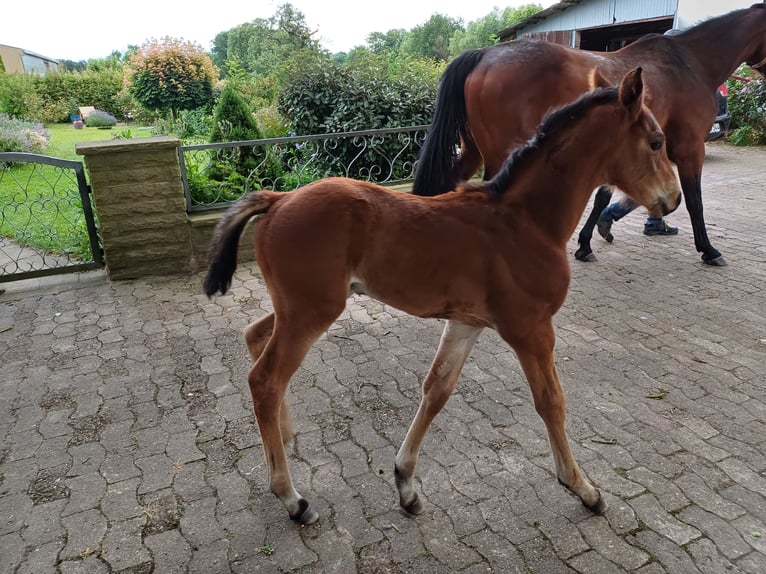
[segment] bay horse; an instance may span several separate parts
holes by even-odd
[[[341,177],[321,179],[291,192],[258,191],[246,195],[226,212],[214,231],[204,289],[207,296],[228,291],[236,268],[239,238],[251,217],[262,214],[254,234],[255,256],[273,303],[274,312],[245,327],[245,341],[254,363],[247,378],[269,472],[271,490],[284,504],[290,517],[301,524],[312,524],[319,516],[293,486],[283,445],[294,432],[284,399],[287,385],[311,346],[342,312],[351,293],[364,294],[417,317],[447,319],[439,346],[422,387],[422,401],[395,460],[395,480],[402,509],[414,515],[423,510],[413,479],[421,444],[433,419],[449,398],[474,342],[485,327],[494,328],[516,353],[530,385],[536,409],[547,427],[558,479],[596,513],[606,508],[600,492],[587,480],[574,459],[565,430],[565,401],[552,356],[555,338],[552,318],[565,300],[571,275],[565,247],[596,184],[604,181],[615,184],[656,215],[670,213],[681,201],[681,191],[667,155],[660,126],[644,103],[641,68],[628,72],[620,86],[593,91],[548,116],[532,139],[511,155],[492,181],[464,183],[455,191],[435,197],[423,197]]]
[[[674,36],[650,34],[614,52],[585,51],[539,40],[521,39],[463,53],[449,64],[441,77],[433,120],[418,159],[413,187],[415,195],[435,195],[451,190],[458,182],[472,177],[483,163],[485,179],[491,179],[501,168],[509,151],[524,143],[548,110],[574,100],[580,94],[599,85],[616,83],[627,70],[640,66],[644,69],[647,103],[667,136],[667,154],[676,165],[693,230],[695,246],[705,264],[726,266],[725,258],[712,245],[707,234],[703,213],[701,178],[706,138],[717,112],[715,90],[743,61],[762,74],[766,71],[766,6],[762,3],[702,22]],[[602,185],[596,193],[593,209],[578,237],[579,247],[575,256],[580,261],[595,261],[590,242],[599,215],[612,196],[612,187]]]

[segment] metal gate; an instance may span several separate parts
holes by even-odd
[[[82,162],[26,153],[0,152],[0,283],[10,281],[103,267],[103,255],[91,202],[90,187],[86,180]]]

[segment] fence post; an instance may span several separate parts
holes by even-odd
[[[197,267],[192,247],[178,156],[179,139],[172,137],[154,137],[80,143],[76,145],[76,153],[83,156],[90,176],[90,181],[109,277],[113,279],[126,279],[152,275],[164,275],[195,272]]]

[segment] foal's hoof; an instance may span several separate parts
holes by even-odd
[[[424,507],[417,493],[412,500],[408,504],[400,503],[403,510],[412,515],[418,515],[422,513],[424,509]]]
[[[598,498],[594,504],[589,505],[583,501],[584,506],[593,512],[594,514],[599,515],[603,514],[607,509],[608,506],[605,500],[600,491],[597,491],[598,494]]]
[[[586,249],[581,246],[575,253],[575,258],[580,261],[585,262],[594,262],[598,260],[594,253],[590,249]]]
[[[308,502],[304,499],[300,499],[299,504],[299,510],[295,515],[291,514],[289,518],[302,525],[308,525],[312,524],[318,520],[319,514],[311,508]]]
[[[728,265],[726,261],[723,256],[720,255],[708,260],[703,255],[703,262],[708,265],[722,267]]]

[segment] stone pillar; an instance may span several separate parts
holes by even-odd
[[[83,156],[90,176],[94,204],[103,243],[108,274],[111,279],[126,279],[150,275],[164,275],[194,272],[198,269],[192,244],[178,157],[179,139],[171,137],[151,137],[80,143],[76,145],[76,153]]]

